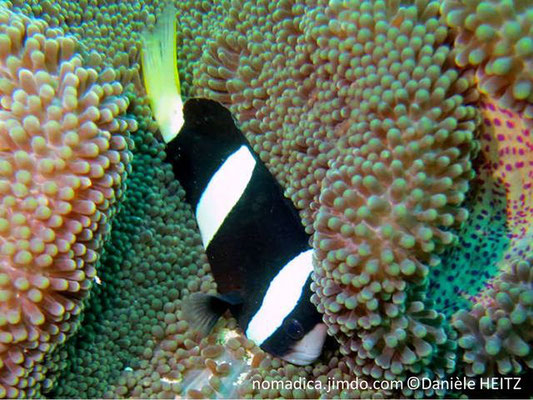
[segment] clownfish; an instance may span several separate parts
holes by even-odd
[[[264,350],[293,364],[302,365],[310,364],[320,356],[328,331],[320,314],[310,300],[313,251],[309,244],[309,239],[293,203],[284,196],[282,188],[255,153],[236,124],[229,110],[213,100],[194,98],[182,103],[176,60],[175,11],[167,8],[151,33],[144,34],[143,41],[142,64],[145,86],[153,113],[167,146],[167,160],[172,166],[176,177],[186,192],[186,199],[194,211],[203,244],[217,285],[218,295],[195,293],[184,300],[184,315],[192,327],[208,334],[222,314],[229,310],[247,336]]]

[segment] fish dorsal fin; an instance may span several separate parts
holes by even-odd
[[[191,328],[198,331],[205,336],[210,332],[218,320],[228,309],[242,305],[243,299],[236,293],[229,293],[225,295],[210,295],[203,293],[193,293],[184,301],[183,308],[183,317],[189,324]]]
[[[144,84],[153,114],[165,142],[169,142],[177,135],[184,123],[183,114],[183,104],[180,91],[179,73],[177,67],[176,38],[176,9],[172,6],[167,6],[162,12],[152,32],[144,32],[142,36],[142,65]]]

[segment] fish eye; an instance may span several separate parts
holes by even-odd
[[[291,339],[296,340],[300,340],[304,335],[304,330],[302,325],[298,320],[291,318],[284,324],[285,326],[285,330],[287,334]]]

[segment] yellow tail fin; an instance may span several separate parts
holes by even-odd
[[[183,103],[181,97],[176,52],[176,9],[171,6],[164,9],[152,32],[144,32],[142,39],[142,67],[145,86],[154,117],[158,124],[164,140],[168,144],[179,132],[184,122],[183,115]]]

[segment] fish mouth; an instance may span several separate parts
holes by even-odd
[[[322,348],[326,338],[327,328],[324,323],[319,323],[300,340],[294,344],[289,352],[280,357],[293,364],[302,366],[311,364],[319,357],[322,351]]]

